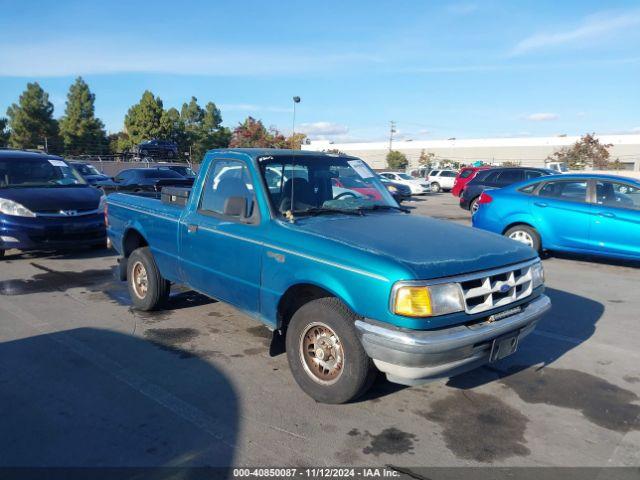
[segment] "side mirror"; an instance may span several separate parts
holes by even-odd
[[[238,197],[230,197],[225,200],[223,212],[225,216],[231,216],[245,218],[247,210],[247,201],[246,197],[236,196]]]

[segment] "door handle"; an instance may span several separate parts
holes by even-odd
[[[543,202],[534,202],[534,206],[535,205],[539,207],[544,208],[548,206],[548,204]]]
[[[597,214],[600,215],[598,216],[609,218],[615,218],[615,214],[607,212],[601,212]]]
[[[187,227],[187,232],[189,233],[193,233],[197,232],[198,228],[198,225],[194,224],[189,224]]]

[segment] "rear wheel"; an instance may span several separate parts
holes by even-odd
[[[479,202],[478,204],[479,197],[475,197],[470,203],[470,210],[472,215],[476,213],[479,208]]]
[[[170,283],[162,277],[149,248],[147,247],[142,247],[137,249],[129,256],[127,270],[128,288],[134,307],[140,310],[147,311],[156,309],[161,306],[168,298],[170,291]]]
[[[0,250],[0,258],[4,257],[5,253],[5,250]]]
[[[148,156],[149,154],[148,150],[144,149],[143,148],[140,152],[141,157],[143,157],[143,158]]]
[[[348,402],[363,394],[370,386],[374,379],[376,371],[372,361],[367,355],[358,337],[354,324],[356,317],[342,302],[335,298],[320,298],[307,303],[295,312],[287,329],[286,338],[286,348],[289,365],[294,378],[303,391],[319,402],[337,404]]]
[[[522,224],[524,225],[517,225],[510,228],[506,231],[504,235],[509,238],[524,244],[532,248],[537,252],[541,252],[541,240],[537,231],[532,227]]]
[[[431,184],[431,191],[434,193],[438,193],[441,191],[441,187],[439,183],[435,182],[434,182],[432,183]]]

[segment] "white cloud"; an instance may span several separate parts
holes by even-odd
[[[294,110],[290,107],[268,106],[253,104],[222,104],[218,107],[223,111],[229,111],[252,112],[263,112],[286,113],[290,113]]]
[[[350,67],[357,68],[380,62],[378,56],[340,51],[332,52],[302,48],[270,49],[266,50],[253,46],[242,49],[234,46],[198,47],[176,44],[177,42],[152,44],[135,41],[135,48],[125,40],[101,39],[78,39],[54,40],[30,43],[25,41],[14,43],[0,37],[0,76],[27,77],[49,77],[79,75],[124,73],[159,73],[185,75],[233,76],[238,75],[287,75],[293,73],[310,73]]]
[[[313,139],[326,139],[326,137],[334,137],[346,135],[349,130],[347,126],[337,123],[322,121],[310,123],[303,123],[298,126],[296,130],[306,134]]]
[[[601,12],[584,18],[580,25],[573,28],[569,28],[553,32],[543,32],[532,35],[518,42],[511,52],[511,55],[515,56],[550,47],[578,43],[596,39],[600,40],[604,35],[612,33],[620,34],[621,31],[635,26],[640,25],[640,10],[634,10],[613,15],[609,12]]]
[[[638,127],[632,128],[631,131],[633,133],[640,133],[640,126]]]
[[[552,113],[545,112],[541,112],[539,113],[535,113],[527,115],[524,118],[527,120],[539,122],[546,121],[551,121],[559,119],[559,115]]]

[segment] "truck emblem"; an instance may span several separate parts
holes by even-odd
[[[501,293],[505,293],[509,291],[510,290],[510,286],[508,284],[504,284],[500,286],[499,290]]]

